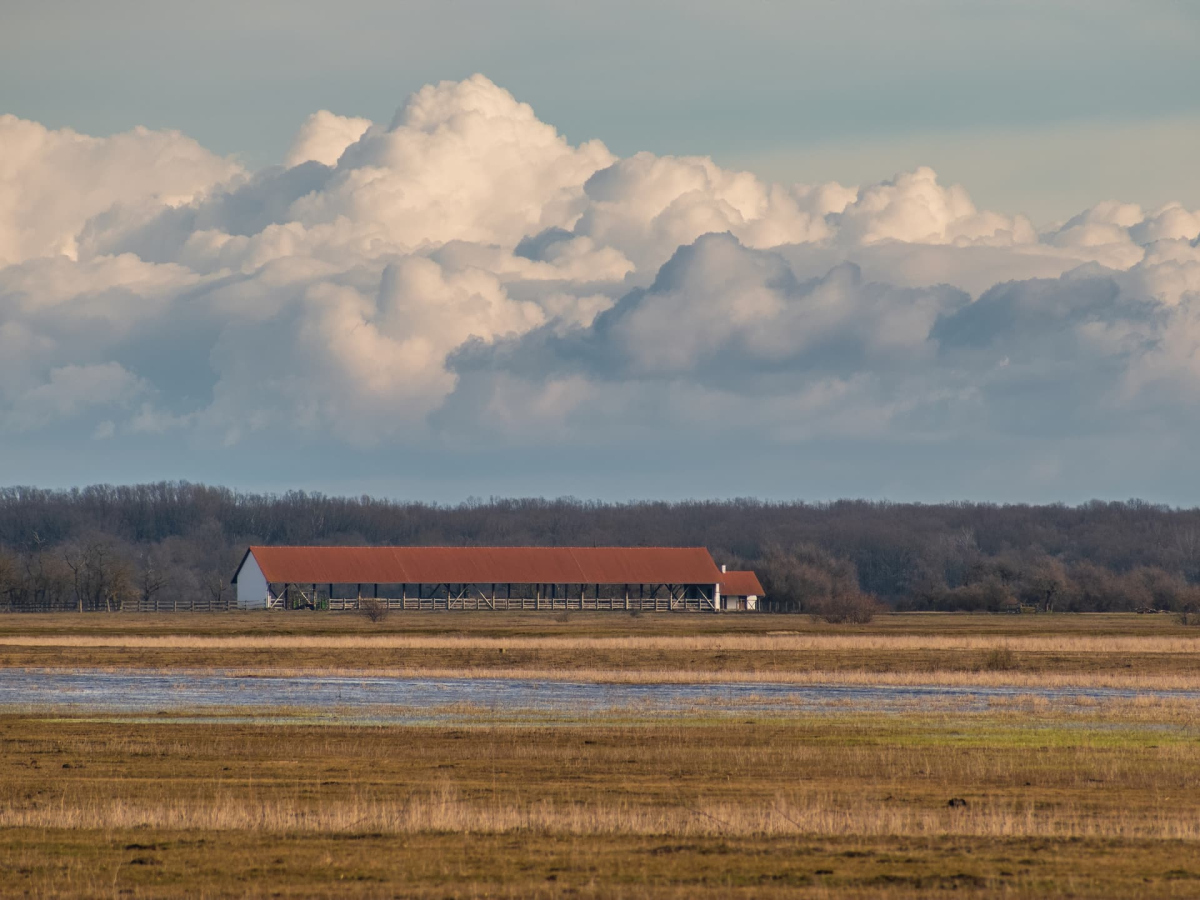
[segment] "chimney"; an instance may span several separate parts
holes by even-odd
[[[727,571],[727,565],[723,564],[721,566],[721,571],[724,575]]]

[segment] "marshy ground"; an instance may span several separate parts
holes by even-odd
[[[637,681],[776,680],[807,682],[828,678],[873,680],[1035,683],[1200,687],[1200,627],[1181,625],[1174,616],[1105,614],[1000,616],[941,614],[887,615],[863,626],[832,626],[803,616],[662,614],[633,617],[624,614],[394,613],[382,623],[372,623],[350,613],[269,612],[162,615],[19,615],[0,618],[0,667],[129,667],[170,669],[213,668],[287,671],[302,674],[348,672],[531,677]]]
[[[444,720],[421,724],[378,723],[306,708],[123,713],[9,705],[0,720],[0,894],[17,896],[706,897],[914,897],[951,891],[985,897],[1192,897],[1200,894],[1200,634],[1164,616],[888,616],[861,628],[833,628],[793,616],[518,617],[478,615],[392,616],[381,627],[342,615],[261,615],[202,617],[9,617],[0,621],[0,659],[6,667],[157,668],[179,676],[213,666],[304,679],[306,670],[488,673],[501,679],[531,672],[562,680],[705,683],[718,676],[807,683],[1009,684],[1019,690],[986,706],[931,696],[883,712],[851,702],[818,710],[786,703],[599,710],[583,715],[447,707]],[[1047,681],[1132,687],[1132,694],[1058,702],[1019,688]]]

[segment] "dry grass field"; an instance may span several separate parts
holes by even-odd
[[[380,725],[289,710],[128,715],[0,709],[0,897],[250,897],[578,898],[804,897],[915,898],[951,892],[989,898],[1200,897],[1200,699],[1191,694],[1126,696],[1062,704],[1019,692],[987,707],[923,700],[889,714],[845,705],[814,713],[782,706],[729,712],[700,706],[685,712],[525,718],[467,709],[440,724]],[[1200,631],[1166,616],[884,616],[867,626],[832,626],[802,617],[758,616],[395,614],[378,625],[350,615],[261,613],[220,616],[13,616],[0,618],[0,679],[6,667],[235,669],[298,679],[333,671],[607,681],[781,681],[790,683],[1080,685],[1200,691]]]
[[[622,614],[395,613],[380,624],[346,613],[288,613],[276,611],[211,615],[20,615],[0,618],[0,667],[95,666],[169,669],[220,668],[293,672],[424,674],[616,681],[844,681],[855,683],[1047,684],[1173,688],[1200,687],[1200,629],[1165,615],[1103,615],[1007,616],[936,614],[885,615],[865,626],[833,626],[804,616],[667,614],[632,617]]]
[[[603,723],[582,727],[370,727],[161,721],[52,719],[8,716],[0,719],[0,880],[6,895],[54,896],[669,897],[912,897],[953,889],[987,897],[1189,897],[1200,888],[1200,737],[1193,708],[1162,711],[1152,729],[1118,711],[1100,712],[1095,723],[1044,721],[1034,726],[1022,711],[971,718],[846,716],[841,718]]]

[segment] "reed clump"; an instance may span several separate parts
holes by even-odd
[[[531,833],[560,836],[755,837],[800,836],[1054,838],[1119,838],[1200,841],[1200,821],[1165,809],[1130,818],[1093,818],[1082,804],[1040,811],[1034,801],[966,807],[904,808],[873,802],[818,795],[778,796],[751,803],[686,801],[675,804],[644,805],[631,802],[567,803],[469,802],[451,788],[398,801],[368,799],[332,800],[316,805],[297,799],[264,799],[228,792],[200,801],[133,802],[120,799],[95,800],[81,804],[0,810],[0,827],[83,830],[142,829],[181,831],[231,831],[339,834],[381,833],[390,834],[454,833],[462,835]]]

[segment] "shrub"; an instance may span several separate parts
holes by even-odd
[[[808,602],[809,612],[813,619],[835,624],[866,624],[872,621],[874,617],[881,609],[881,605],[873,596],[857,591],[849,592]]]
[[[984,658],[982,668],[988,671],[1003,671],[1015,669],[1018,665],[1016,654],[1007,646],[990,650]]]
[[[389,610],[386,602],[380,598],[372,597],[360,598],[358,606],[359,612],[372,622],[377,623],[383,620],[387,615]]]

